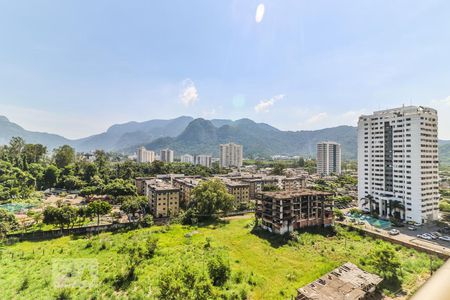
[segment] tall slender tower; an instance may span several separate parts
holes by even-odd
[[[322,142],[317,144],[317,173],[323,176],[329,175],[334,173],[335,174],[341,174],[341,145],[335,142]]]
[[[408,106],[399,108],[378,111],[371,115],[364,115],[359,118],[358,127],[358,195],[360,209],[376,213],[383,217],[395,217],[399,219],[421,223],[438,219],[439,192],[438,157],[438,117],[435,109],[424,107]]]

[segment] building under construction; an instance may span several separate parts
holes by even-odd
[[[265,192],[259,193],[257,206],[256,215],[261,221],[261,227],[271,232],[282,234],[301,228],[312,226],[325,226],[333,224],[333,200],[329,197],[334,194],[308,189],[301,189],[294,191],[285,191]]]

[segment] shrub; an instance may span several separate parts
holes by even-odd
[[[224,256],[223,254],[219,253],[213,253],[209,258],[207,263],[209,275],[211,279],[214,286],[221,286],[228,280],[230,276],[231,270],[228,260]]]

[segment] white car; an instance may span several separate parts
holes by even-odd
[[[439,238],[439,239],[445,241],[450,242],[450,237],[448,236],[442,236],[440,237]]]
[[[432,238],[428,235],[424,234],[421,234],[417,235],[417,237],[427,240],[432,240]]]
[[[398,235],[400,233],[399,230],[395,229],[393,229],[388,232],[390,236],[391,235]]]

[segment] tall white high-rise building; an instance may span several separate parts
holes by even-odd
[[[243,147],[244,146],[233,143],[230,143],[226,144],[221,144],[220,147],[220,163],[221,167],[241,167],[243,164]]]
[[[183,164],[184,163],[194,164],[194,158],[193,156],[188,154],[183,154],[185,155],[181,155],[180,160]]]
[[[174,151],[170,149],[162,149],[160,152],[160,159],[161,161],[170,163],[174,161]]]
[[[144,147],[139,147],[137,151],[137,162],[140,163],[150,163],[154,161],[155,159],[155,153],[154,151],[146,150],[146,148]]]
[[[212,156],[210,155],[199,155],[195,156],[195,164],[197,165],[201,165],[207,167],[211,167],[212,161]]]
[[[332,174],[341,174],[341,145],[335,142],[322,142],[317,144],[317,173],[323,176],[326,176]]]
[[[408,106],[400,108],[378,111],[371,115],[364,115],[359,118],[358,127],[358,191],[359,205],[361,209],[374,212],[384,217],[392,216],[409,221],[420,223],[438,219],[439,192],[438,157],[438,117],[435,109],[424,107]]]

